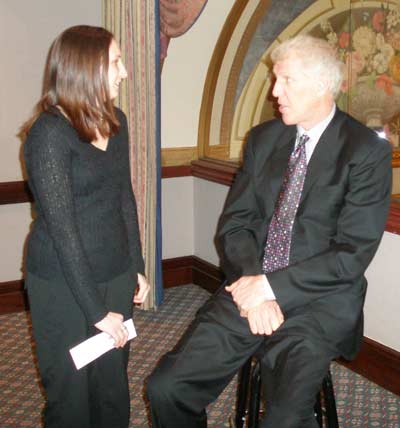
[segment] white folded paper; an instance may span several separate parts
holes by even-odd
[[[75,365],[78,370],[99,357],[108,351],[114,348],[114,339],[106,333],[102,332],[92,337],[77,345],[69,350]],[[128,340],[130,340],[137,336],[132,318],[122,323],[128,328]]]

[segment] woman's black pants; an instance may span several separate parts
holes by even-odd
[[[64,280],[44,280],[28,272],[26,280],[39,370],[46,397],[46,402],[43,415],[45,428],[127,428],[129,423],[130,402],[127,370],[129,343],[122,349],[113,349],[80,370],[76,369],[69,353],[70,348],[99,332],[95,327],[90,327]],[[107,310],[124,314],[124,319],[129,319],[132,315],[132,299],[137,280],[137,275],[130,270],[108,282],[99,285],[99,289],[104,296]]]

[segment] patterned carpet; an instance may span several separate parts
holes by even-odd
[[[194,315],[196,310],[209,294],[194,284],[165,290],[166,301],[157,312],[135,311],[134,321],[139,336],[131,342],[131,355],[129,367],[129,376],[131,383],[131,407],[132,411],[130,428],[150,427],[148,414],[143,396],[143,381],[152,370],[160,356],[174,345]],[[0,428],[17,428],[22,427],[39,428],[41,424],[41,411],[44,401],[38,381],[32,350],[31,332],[29,318],[25,312],[0,316]],[[332,363],[332,369],[340,428],[400,428],[400,397],[388,392],[338,364]],[[234,380],[226,389],[216,402],[208,409],[209,419],[209,427],[218,428],[229,427],[228,419],[234,408],[236,385]]]

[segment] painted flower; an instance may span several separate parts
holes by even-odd
[[[320,23],[320,26],[323,32],[328,33],[333,31],[332,25],[331,25],[330,21],[326,20],[325,20]]]
[[[357,83],[358,76],[365,67],[365,59],[357,52],[353,51],[346,54],[346,70],[350,70],[348,74],[346,74],[341,86],[341,91],[346,92]]]
[[[348,79],[344,78],[342,81],[340,88],[340,91],[344,93],[347,93],[350,89],[350,88],[354,86],[355,82],[353,79]]]
[[[389,61],[395,53],[395,52],[393,48],[390,44],[386,43],[380,48],[381,53],[387,58],[388,62]]]
[[[371,60],[372,59],[369,59],[366,64],[366,70],[367,74],[371,74],[374,70],[373,64]]]
[[[338,42],[338,38],[336,33],[334,32],[329,32],[326,37],[329,44],[334,47],[336,46]]]
[[[381,74],[383,75],[378,76],[376,80],[375,85],[376,87],[381,89],[384,90],[387,95],[392,96],[393,94],[393,86],[392,79],[388,76],[385,74]]]
[[[350,42],[350,33],[346,32],[342,32],[340,35],[339,40],[339,44],[340,48],[345,49],[349,46]]]
[[[362,26],[355,30],[353,37],[353,45],[355,50],[361,54],[364,58],[374,53],[376,49],[376,36],[374,32],[370,28],[365,26]]]
[[[379,51],[373,58],[371,63],[372,69],[377,71],[377,73],[385,73],[387,70],[390,61],[395,52],[392,46],[386,42],[382,34],[378,34],[376,38],[376,45]]]
[[[376,36],[376,46],[378,50],[382,50],[381,49],[386,43],[384,35],[382,33],[378,33]]]
[[[375,12],[372,18],[372,25],[375,31],[380,32],[384,31],[385,16],[384,12],[381,10],[379,10]]]
[[[388,43],[392,46],[392,48],[396,50],[400,50],[400,32],[390,32],[387,36]]]
[[[400,8],[396,9],[390,10],[386,18],[387,26],[389,30],[397,26],[400,22]]]
[[[388,68],[389,62],[389,58],[386,56],[381,52],[380,52],[373,57],[372,62],[372,66],[375,71],[379,74],[385,73]]]
[[[346,73],[340,90],[345,93],[358,89],[357,84],[361,81],[366,81],[370,85],[374,84],[378,91],[382,91],[389,96],[394,96],[395,85],[400,82],[400,7],[396,10],[380,9],[364,14],[364,20],[368,14],[369,24],[365,20],[361,26],[354,28],[352,33],[340,30],[337,34],[328,20],[320,24],[327,41],[338,50],[339,57],[345,64]]]
[[[400,83],[400,56],[396,55],[392,57],[389,63],[389,68],[390,74],[396,82]]]

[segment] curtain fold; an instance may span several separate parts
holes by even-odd
[[[143,306],[146,309],[153,308],[161,304],[163,296],[161,261],[161,163],[160,130],[160,59],[159,4],[158,0],[102,0],[103,26],[115,35],[116,41],[120,44],[122,56],[129,76],[121,85],[121,91],[117,103],[127,116],[130,133],[130,157],[133,189],[136,197],[143,252],[146,266],[146,275],[152,287],[148,298]]]
[[[161,64],[166,57],[170,38],[181,36],[192,27],[202,12],[208,0],[158,0],[159,6],[160,37],[161,47],[160,52]]]

